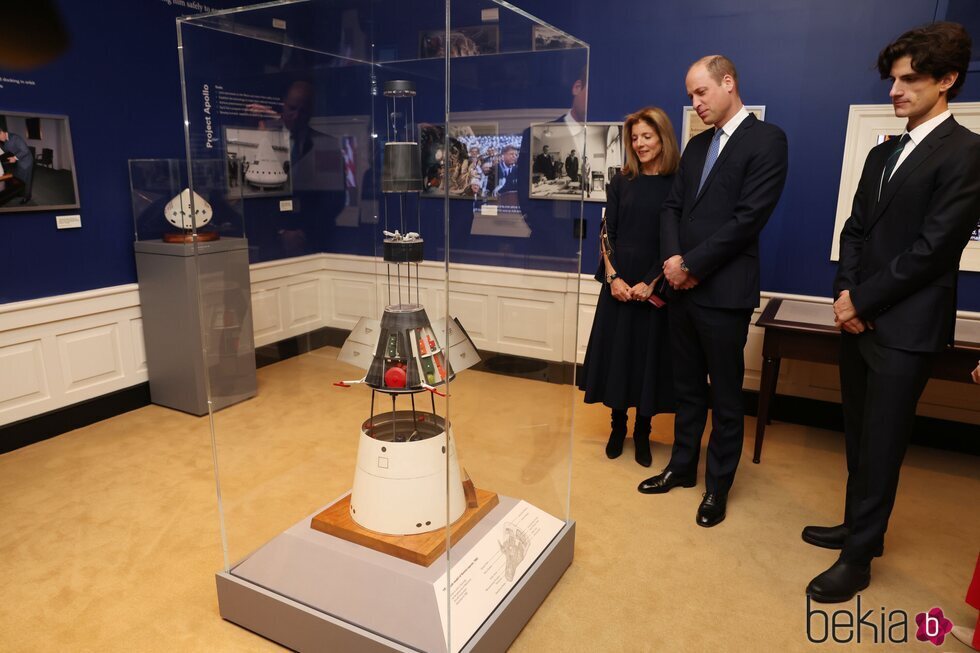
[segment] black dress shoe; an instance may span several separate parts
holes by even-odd
[[[846,525],[840,524],[840,525],[828,527],[820,526],[806,526],[802,532],[802,539],[809,544],[823,548],[839,550],[843,548],[848,531]],[[879,557],[883,555],[883,545],[880,545],[873,553],[874,557]]]
[[[649,494],[660,494],[665,493],[678,486],[688,488],[696,486],[696,478],[695,474],[681,475],[676,474],[668,469],[657,475],[649,478],[641,482],[637,488],[640,493]]]
[[[812,600],[822,603],[839,603],[848,601],[860,591],[868,587],[870,583],[870,565],[863,565],[843,562],[838,560],[834,565],[810,581],[806,589],[806,593]]]
[[[696,521],[697,525],[704,527],[712,527],[720,523],[725,519],[726,513],[727,495],[723,494],[709,493],[705,493],[697,512]]]

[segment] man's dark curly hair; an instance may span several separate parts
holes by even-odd
[[[895,41],[884,48],[878,56],[877,67],[882,79],[889,79],[894,61],[906,56],[911,56],[911,66],[916,72],[926,74],[938,80],[948,73],[953,72],[958,73],[958,77],[947,93],[947,98],[951,100],[956,97],[965,80],[971,56],[972,40],[962,25],[951,22],[936,22],[904,33]]]

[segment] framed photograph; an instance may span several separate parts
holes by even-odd
[[[439,124],[424,123],[419,126],[423,176],[423,196],[442,196],[448,183],[449,198],[462,199],[498,199],[503,194],[517,191],[517,166],[522,140],[522,133],[500,133],[498,122],[469,124],[453,123],[449,125],[448,151],[443,151],[446,147],[445,128]]]
[[[700,118],[692,106],[685,106],[683,110],[682,133],[682,137],[680,146],[682,151],[690,139],[709,128]],[[754,114],[759,121],[764,121],[765,117],[765,106],[759,105],[745,107],[749,112]]]
[[[0,110],[0,212],[15,212],[72,209],[80,207],[68,116],[31,114]]]
[[[477,25],[479,26],[461,27],[452,29],[449,34],[448,45],[451,57],[459,57],[495,54],[499,52],[499,29],[497,25]],[[432,58],[445,56],[447,41],[445,30],[440,29],[420,31],[420,58]]]
[[[834,261],[839,260],[839,236],[844,223],[849,216],[866,157],[873,147],[904,132],[907,119],[895,117],[892,104],[875,105],[851,105],[849,112],[830,259]],[[980,135],[980,102],[967,103],[951,103],[950,108],[957,122]],[[966,271],[980,271],[980,215],[977,215],[977,227],[961,258],[960,269]]]
[[[532,124],[530,132],[530,198],[606,202],[606,186],[623,165],[624,157],[622,123],[606,122],[589,122],[583,126],[570,126],[565,120],[546,123]]]
[[[553,28],[540,25],[532,25],[532,50],[536,51],[543,50],[550,50],[567,49],[583,47],[583,44],[578,40],[562,31]]]
[[[287,132],[283,130],[265,130],[250,128],[224,127],[225,151],[228,175],[227,180],[230,195],[241,194],[243,198],[284,196],[292,194],[292,187],[290,169],[290,145]]]

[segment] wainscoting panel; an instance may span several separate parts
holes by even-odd
[[[129,285],[0,306],[0,426],[147,381],[147,373],[137,286]],[[454,265],[450,271],[449,312],[458,318],[480,350],[560,362],[582,362],[601,286],[591,276],[474,265]],[[362,316],[378,317],[388,300],[386,268],[377,258],[345,255],[323,254],[251,265],[253,323],[256,347],[326,327],[351,329]],[[967,384],[933,381],[928,386],[918,409],[921,415],[980,424],[979,388]],[[781,394],[835,402],[840,399],[836,367],[784,360],[777,391]],[[427,261],[419,266],[420,297],[433,321],[445,315],[445,264]],[[752,325],[747,342],[745,388],[758,390],[762,359],[763,331]],[[794,299],[830,305],[830,298],[787,296]],[[962,312],[959,317],[980,321],[980,314]],[[764,292],[763,307],[770,296],[785,296]]]

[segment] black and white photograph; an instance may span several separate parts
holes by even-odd
[[[499,53],[499,28],[495,25],[479,25],[451,29],[447,40],[445,30],[439,29],[429,30],[420,32],[420,58],[432,58],[445,56],[448,42],[450,57],[461,57],[494,54]]]
[[[464,124],[452,123],[449,128],[448,153],[443,125],[420,124],[420,137],[423,174],[423,195],[442,196],[448,183],[449,197],[459,199],[497,199],[517,191],[518,175],[517,165],[522,139],[521,134],[499,134],[497,123],[475,124]]]
[[[69,125],[67,116],[58,116],[0,111],[0,212],[15,212],[78,208],[79,204],[74,160]]]
[[[622,168],[624,152],[623,147],[622,124],[610,122],[589,122],[584,126],[560,122],[535,124],[531,126],[530,175],[530,197],[540,199],[567,200],[578,200],[606,202],[606,186],[617,172]]]
[[[568,49],[584,46],[581,42],[567,34],[556,29],[535,24],[532,28],[532,48],[534,51]]]
[[[289,170],[290,149],[287,132],[280,130],[266,130],[226,127],[224,133],[229,191],[246,198],[288,195],[292,192]]]

